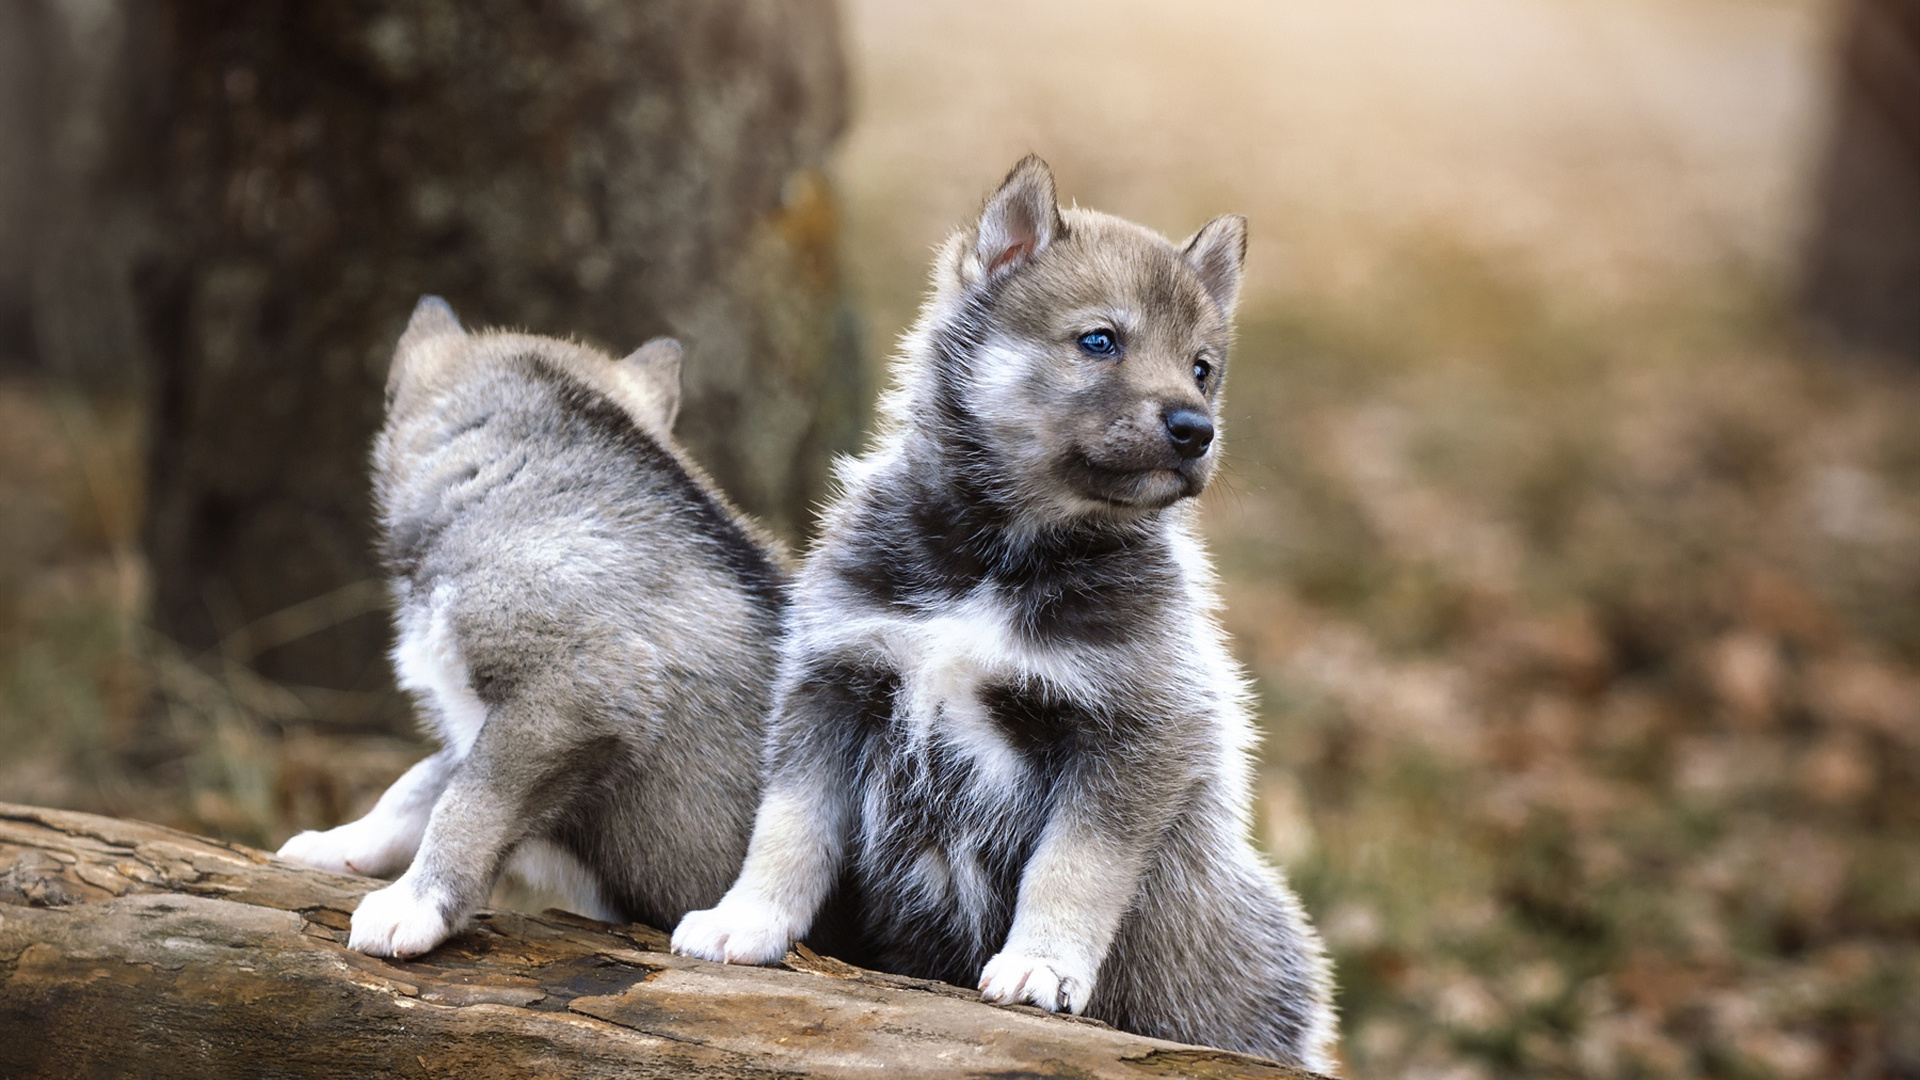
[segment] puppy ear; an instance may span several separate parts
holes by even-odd
[[[659,337],[650,340],[618,362],[618,367],[637,381],[649,406],[661,420],[663,429],[670,431],[676,419],[681,397],[681,372],[683,348],[680,342],[670,337]]]
[[[465,333],[448,303],[438,296],[426,295],[418,301],[407,326],[397,344],[389,369],[386,387],[387,399],[390,405],[400,385],[406,380],[411,360],[426,343],[449,336],[466,337]]]
[[[1224,313],[1232,315],[1237,299],[1247,246],[1247,221],[1243,215],[1227,214],[1214,218],[1183,244],[1183,255],[1199,277],[1205,289]]]
[[[399,343],[398,350],[403,353],[429,339],[450,334],[461,335],[466,334],[451,307],[443,298],[433,295],[424,295],[417,303]]]
[[[1054,181],[1048,165],[1036,155],[1029,154],[1014,166],[996,192],[989,198],[976,226],[971,250],[962,261],[961,277],[970,286],[1006,275],[1032,259],[1065,231],[1057,204]]]

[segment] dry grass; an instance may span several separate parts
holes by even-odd
[[[187,655],[143,626],[147,572],[137,546],[142,497],[139,411],[133,403],[92,401],[29,382],[0,384],[0,799],[137,817],[259,844],[274,843],[296,828],[333,823],[364,806],[419,753],[410,741],[329,735],[307,699],[259,677],[231,654]]]
[[[1362,318],[1321,309],[1256,325],[1247,340],[1293,358],[1234,387],[1236,409],[1271,425],[1209,509],[1230,588],[1232,626],[1266,693],[1274,776],[1270,834],[1323,923],[1343,973],[1349,1056],[1357,1075],[1550,1076],[1897,1076],[1920,1062],[1920,557],[1919,379],[1814,364],[1781,348],[1764,317],[1726,299],[1683,297],[1601,323],[1559,322],[1483,265],[1452,255],[1449,272],[1395,307],[1408,337],[1381,341]],[[1491,339],[1450,326],[1452,312],[1484,305],[1506,311]],[[1477,359],[1445,361],[1423,355],[1435,343]]]
[[[1268,729],[1263,833],[1319,918],[1339,962],[1350,1074],[1365,1077],[1895,1077],[1920,1075],[1920,417],[1920,375],[1818,355],[1796,344],[1782,306],[1820,98],[1825,8],[1803,0],[1302,0],[1286,3],[849,3],[860,106],[838,168],[847,222],[846,268],[879,349],[912,313],[928,250],[1021,152],[1050,157],[1067,196],[1182,234],[1223,209],[1251,215],[1256,247],[1229,392],[1228,473],[1206,500],[1207,527],[1226,578],[1231,629],[1260,686]],[[139,629],[137,434],[130,411],[0,387],[0,795],[144,816],[263,842],[352,813],[416,753],[407,743],[330,738],[307,702],[249,676],[236,656],[183,657]],[[157,696],[164,722],[136,723]]]

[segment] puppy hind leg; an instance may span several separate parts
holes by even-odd
[[[427,952],[457,932],[489,897],[496,879],[515,849],[578,801],[599,780],[619,752],[616,737],[563,713],[565,692],[527,690],[494,707],[466,759],[460,763],[433,811],[412,866],[392,884],[367,896],[353,915],[350,947],[375,955],[407,957]]]
[[[433,810],[457,764],[451,750],[443,750],[419,762],[395,781],[365,816],[332,829],[302,832],[289,839],[278,851],[278,856],[322,870],[384,877],[399,873],[414,859]]]

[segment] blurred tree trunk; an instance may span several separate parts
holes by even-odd
[[[1850,0],[1842,39],[1833,122],[1818,192],[1803,284],[1803,300],[1808,313],[1847,346],[1920,362],[1920,0]]]
[[[140,0],[12,0],[0,5],[0,364],[28,368],[95,396],[135,397],[144,380],[128,269],[149,239],[144,200],[157,129],[150,89],[156,77],[153,8]]]
[[[221,644],[281,682],[378,694],[388,683],[365,465],[392,345],[418,295],[443,294],[466,322],[582,337],[620,353],[659,333],[680,336],[688,347],[680,436],[743,506],[793,536],[824,485],[826,451],[852,444],[864,395],[835,270],[836,216],[822,164],[844,121],[847,84],[831,0],[644,0],[599,4],[495,0],[173,0],[165,5],[167,139],[156,176],[162,249],[137,275],[146,344],[155,357],[147,542],[159,629],[193,649]]]
[[[0,364],[10,368],[25,363],[32,354],[30,305],[32,266],[30,254],[35,195],[39,192],[38,167],[45,155],[44,113],[35,90],[43,83],[38,46],[44,36],[38,5],[19,3],[0,6]]]

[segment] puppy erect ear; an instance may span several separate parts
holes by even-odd
[[[392,403],[401,384],[406,380],[411,358],[415,357],[427,343],[450,336],[465,337],[465,333],[447,302],[438,296],[426,295],[418,301],[407,326],[397,344],[389,370],[385,391],[388,403]]]
[[[667,336],[650,340],[618,362],[618,367],[636,382],[648,407],[660,419],[663,429],[671,430],[677,416],[681,395],[681,364],[684,347],[676,340]]]
[[[1031,153],[1016,164],[988,201],[975,228],[972,249],[962,260],[961,277],[969,287],[1000,276],[1026,263],[1065,231],[1058,209],[1053,178],[1046,162]]]
[[[1247,221],[1242,215],[1226,213],[1207,223],[1183,245],[1183,255],[1196,272],[1206,290],[1223,312],[1231,316],[1237,299],[1247,245]]]
[[[449,334],[464,335],[464,331],[449,304],[440,296],[424,295],[417,303],[398,345],[398,352],[403,353],[429,339]]]

